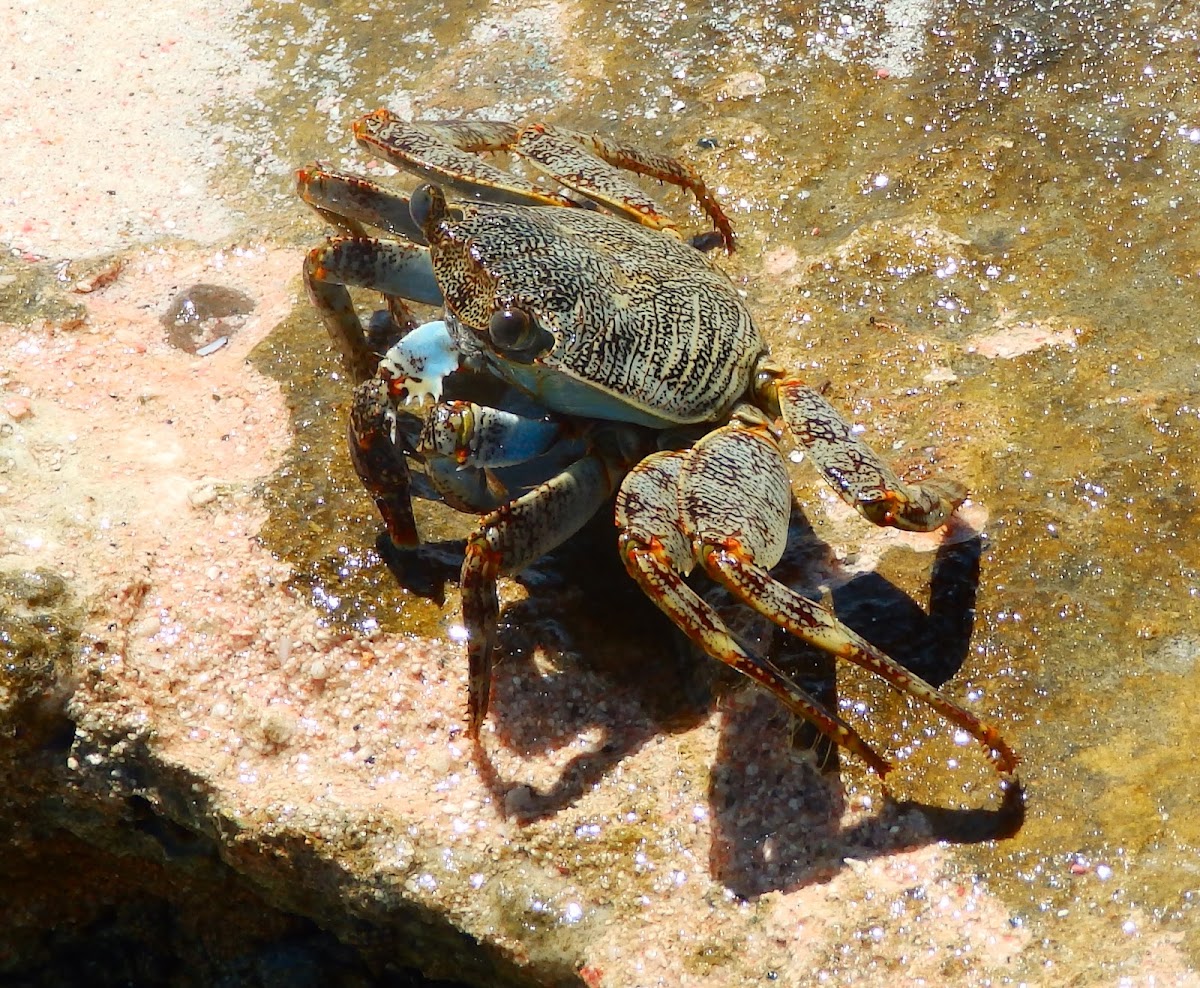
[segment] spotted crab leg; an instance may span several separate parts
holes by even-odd
[[[944,524],[967,496],[967,488],[951,478],[935,477],[918,484],[907,484],[865,443],[853,433],[849,424],[819,392],[799,381],[787,379],[774,367],[767,365],[760,369],[757,388],[760,406],[773,416],[781,416],[795,440],[808,454],[827,481],[845,502],[874,524],[921,532],[933,531]]]
[[[428,249],[418,245],[368,238],[348,237],[333,240],[308,252],[303,267],[303,280],[310,298],[331,338],[341,353],[344,366],[357,384],[374,375],[380,357],[370,348],[346,286],[371,288],[391,297],[440,306],[444,300],[434,277]]]
[[[396,442],[395,412],[390,402],[386,382],[378,378],[370,378],[355,389],[348,422],[348,444],[352,463],[365,488],[374,500],[392,543],[399,548],[412,548],[420,543],[411,501],[412,479],[404,450]]]
[[[626,466],[620,459],[597,452],[583,457],[546,482],[484,517],[475,532],[468,538],[461,576],[463,619],[468,632],[469,687],[468,700],[468,729],[471,736],[477,736],[487,713],[499,613],[496,580],[501,573],[516,573],[575,534],[601,507],[611,495]]]
[[[1018,759],[997,731],[984,723],[842,624],[826,609],[773,579],[767,571],[755,563],[753,556],[737,538],[705,542],[701,549],[700,561],[705,570],[751,607],[802,640],[837,657],[848,660],[885,680],[898,691],[923,702],[979,741],[999,771],[1008,775],[1015,770]]]
[[[506,151],[523,157],[560,184],[627,217],[655,229],[675,230],[674,224],[651,198],[617,172],[620,168],[692,191],[719,231],[725,248],[732,252],[735,242],[732,226],[713,195],[699,175],[684,162],[605,138],[536,124],[523,128],[502,121],[405,122],[383,108],[356,121],[354,132],[360,146],[396,166],[479,199],[503,203],[570,206],[576,203],[478,158],[480,152]]]
[[[599,203],[655,229],[674,229],[674,223],[659,211],[658,205],[613,169],[619,169],[645,176],[688,190],[694,195],[719,232],[725,249],[731,254],[736,244],[732,226],[716,199],[697,172],[685,163],[672,157],[644,150],[610,138],[532,124],[521,131],[513,150],[535,163],[557,181]]]
[[[631,571],[655,601],[703,648],[759,681],[763,681],[735,652],[730,662],[727,632],[714,630],[713,616],[683,605],[687,597],[677,571],[685,572],[697,560],[707,573],[768,619],[811,645],[875,673],[899,691],[923,702],[980,741],[1000,773],[1014,772],[1018,759],[998,733],[843,625],[831,612],[773,579],[767,571],[780,560],[786,539],[791,500],[788,476],[775,439],[765,423],[737,420],[706,436],[682,455],[674,490],[680,539],[656,552],[653,540],[641,538]],[[881,777],[890,767],[840,721],[831,724],[788,702],[795,685],[763,684],[837,743],[862,756]],[[623,482],[617,511],[625,510],[628,525],[630,497],[646,520],[645,495],[639,487],[647,471],[639,464]],[[664,531],[661,506],[654,527]],[[627,567],[632,555],[626,550]]]
[[[361,238],[368,236],[365,227],[372,227],[402,236],[416,243],[425,243],[421,229],[412,221],[408,198],[363,178],[313,168],[297,171],[297,194],[321,217],[348,236]]]
[[[573,204],[562,196],[540,189],[525,179],[496,167],[477,156],[479,152],[505,151],[512,148],[520,132],[515,125],[498,121],[406,122],[385,109],[380,109],[354,122],[355,139],[363,149],[398,167],[439,184],[451,186],[470,197],[498,203],[569,206]]]
[[[747,676],[779,699],[791,712],[813,724],[821,733],[864,760],[881,777],[891,768],[845,721],[795,684],[768,660],[750,654],[738,642],[714,609],[684,582],[684,576],[695,567],[690,540],[681,527],[677,501],[680,475],[686,464],[689,452],[665,452],[652,455],[635,466],[623,481],[616,503],[616,520],[620,531],[619,550],[627,570],[649,598],[703,651]]]

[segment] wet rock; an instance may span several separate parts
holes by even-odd
[[[216,252],[144,295],[136,287],[176,251],[161,241],[79,309],[75,288],[104,280],[15,255],[0,265],[0,374],[31,398],[0,477],[2,551],[86,585],[87,638],[68,668],[31,662],[6,683],[30,722],[5,763],[1,977],[27,984],[157,980],[182,970],[213,984],[401,978],[388,964],[455,964],[470,981],[585,984],[930,983],[1194,981],[1200,946],[1196,917],[1195,630],[1200,624],[1195,531],[1200,434],[1196,397],[1195,7],[1044,3],[831,5],[491,3],[450,18],[404,3],[405,58],[371,5],[276,5],[238,28],[171,3],[103,0],[90,20],[53,18],[52,5],[25,5],[10,57],[29,86],[13,89],[12,193],[0,197],[5,247],[46,256],[177,235]],[[298,437],[282,466],[279,389],[243,362],[273,286],[294,285],[299,258],[323,233],[282,190],[290,168],[350,151],[346,119],[382,103],[413,116],[519,116],[611,133],[689,157],[730,205],[743,250],[719,261],[743,288],[776,357],[820,382],[905,473],[953,472],[990,511],[970,621],[942,622],[928,640],[906,632],[939,581],[927,554],[900,562],[857,523],[841,525],[802,463],[796,493],[821,540],[794,574],[816,596],[826,581],[866,634],[956,647],[955,698],[976,705],[1021,747],[1031,815],[1015,838],[959,829],[927,806],[891,807],[850,761],[832,781],[790,756],[779,708],[747,691],[712,693],[658,673],[668,649],[652,647],[630,608],[596,612],[587,580],[503,583],[504,640],[482,760],[462,743],[464,671],[453,568],[440,565],[431,603],[380,566],[377,520],[345,465],[342,383],[331,383],[326,338],[306,310],[283,327],[315,359],[298,361],[276,346]],[[884,694],[846,676],[843,708],[905,762],[893,782],[931,803],[987,803],[992,786],[964,768],[963,751]],[[156,316],[179,285],[223,283],[248,254],[211,245],[260,243],[269,230],[286,259],[246,292],[262,303],[224,349],[201,362],[164,347]],[[126,100],[90,82],[116,60],[137,65]],[[47,146],[92,150],[45,169]],[[1092,327],[1057,346],[1041,328]],[[1001,334],[1022,353],[972,348]],[[58,734],[59,700],[72,681],[67,729]],[[878,573],[838,591],[850,566]],[[65,45],[81,72],[55,72]],[[562,567],[592,573],[597,554]],[[17,595],[18,622],[38,612]]]
[[[1162,640],[1153,642],[1146,650],[1146,662],[1149,667],[1171,675],[1187,675],[1193,671],[1200,656],[1200,636],[1193,633],[1183,633],[1169,636]]]
[[[217,341],[232,335],[242,327],[247,316],[254,311],[256,301],[244,292],[212,284],[201,283],[194,285],[177,295],[161,318],[161,322],[166,329],[168,342],[185,352],[202,355],[212,352]]]
[[[64,579],[47,569],[0,574],[0,743],[17,751],[29,751],[61,741],[70,728],[64,706],[74,688],[75,660],[82,617],[78,607],[69,597]]]

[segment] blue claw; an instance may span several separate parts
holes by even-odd
[[[405,402],[421,401],[427,394],[436,401],[441,397],[443,380],[458,369],[460,353],[444,321],[438,320],[425,323],[406,335],[388,350],[379,365],[381,373],[392,382],[391,388],[394,394],[402,388],[406,393]]]

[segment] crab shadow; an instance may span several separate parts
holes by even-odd
[[[1024,792],[1016,781],[1002,784],[998,801],[990,808],[952,808],[883,796],[873,811],[848,815],[835,749],[821,772],[817,759],[796,756],[812,739],[804,724],[788,744],[789,718],[769,696],[746,689],[740,702],[728,706],[708,790],[713,822],[709,867],[713,877],[743,899],[829,880],[850,861],[862,861],[936,843],[970,844],[1012,837],[1024,824]],[[978,536],[939,548],[931,570],[929,611],[875,571],[852,578],[833,589],[831,607],[842,622],[872,642],[905,667],[939,688],[960,669],[969,652],[983,544]],[[804,687],[830,705],[837,703],[833,660],[785,636],[783,654],[775,657]],[[791,583],[787,556],[775,575]]]
[[[770,699],[756,697],[726,718],[718,755],[710,775],[709,802],[713,824],[709,855],[710,875],[741,899],[749,900],[772,891],[788,891],[831,880],[849,864],[884,857],[936,843],[971,844],[1014,837],[1024,823],[1024,793],[1018,783],[1006,783],[995,807],[957,809],[892,798],[886,792],[871,811],[847,816],[845,792],[836,773],[821,773],[809,762],[795,757],[786,742],[788,722],[769,709]]]
[[[552,783],[540,787],[502,776],[482,745],[476,751],[482,778],[510,815],[523,824],[550,817],[579,800],[628,756],[667,733],[686,732],[705,719],[713,701],[713,684],[722,667],[694,651],[627,575],[616,552],[616,533],[609,514],[601,516],[565,545],[536,562],[516,577],[529,595],[502,608],[489,716],[495,732],[490,744],[516,756],[517,763],[530,758],[551,760],[559,766]]]
[[[774,699],[693,647],[628,578],[619,560],[611,514],[601,513],[576,536],[517,576],[528,596],[503,606],[489,714],[491,736],[474,751],[481,777],[506,815],[522,825],[553,816],[574,804],[629,756],[668,733],[687,732],[707,720],[715,704],[723,713],[717,753],[711,768],[708,795],[712,826],[710,869],[713,877],[743,899],[829,879],[851,859],[863,860],[937,842],[970,843],[1009,837],[1023,825],[1024,801],[1018,785],[1010,786],[995,809],[957,809],[884,799],[875,813],[847,816],[836,752],[828,753],[824,773],[801,751],[813,740]],[[830,575],[832,607],[840,620],[936,687],[957,673],[968,653],[983,548],[979,536],[939,548],[931,571],[929,610],[876,572],[849,578],[797,509],[793,514],[788,550],[774,575],[802,592],[814,569]],[[834,661],[775,630],[701,577],[694,584],[744,640],[761,644],[807,690],[836,703]],[[396,577],[437,600],[457,575],[462,543],[449,543],[386,558]],[[554,764],[549,781],[521,775],[526,758]]]

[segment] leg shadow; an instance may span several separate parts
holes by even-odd
[[[930,593],[928,613],[910,596],[875,572],[859,575],[832,591],[833,610],[841,621],[913,672],[939,688],[960,670],[967,657],[973,629],[983,541],[977,536],[969,540],[940,547],[936,554],[930,576]]]
[[[664,732],[687,731],[706,716],[712,701],[712,660],[698,661],[685,640],[629,579],[619,558],[611,512],[604,512],[569,541],[516,576],[529,595],[502,608],[489,714],[491,733],[476,749],[476,762],[497,803],[521,823],[549,817],[577,801],[621,761]],[[539,783],[516,762],[529,759],[552,760],[558,765],[552,780]],[[490,758],[486,749],[498,744],[504,751]],[[508,764],[514,777],[505,777],[500,763]],[[578,751],[561,761],[565,751]]]
[[[938,842],[971,843],[1013,836],[1024,822],[1024,794],[1016,782],[1004,786],[999,806],[985,809],[956,809],[885,797],[848,815],[835,750],[804,722],[795,727],[789,744],[789,716],[770,698],[748,689],[740,703],[731,704],[723,724],[719,754],[709,783],[714,829],[709,863],[714,877],[744,899],[775,890],[789,890],[833,877],[849,858],[861,860]],[[856,576],[839,584],[836,563],[802,518],[794,518],[789,550],[774,575],[790,584],[803,586],[804,574],[822,570],[833,573],[832,607],[840,620],[924,679],[939,687],[961,668],[970,648],[982,550],[980,538],[941,547],[932,567],[929,612],[878,573]],[[773,643],[772,656],[797,682],[828,705],[837,706],[833,659],[781,633]]]
[[[971,844],[1015,836],[1024,822],[1024,795],[1018,783],[1006,784],[995,808],[950,808],[891,798],[885,793],[871,805],[849,812],[839,772],[820,772],[810,758],[797,757],[787,744],[788,718],[770,698],[748,690],[745,701],[727,712],[721,735],[720,754],[710,777],[709,800],[714,823],[709,867],[713,877],[743,899],[750,899],[771,891],[788,891],[833,878],[851,860],[863,861],[941,842]]]

